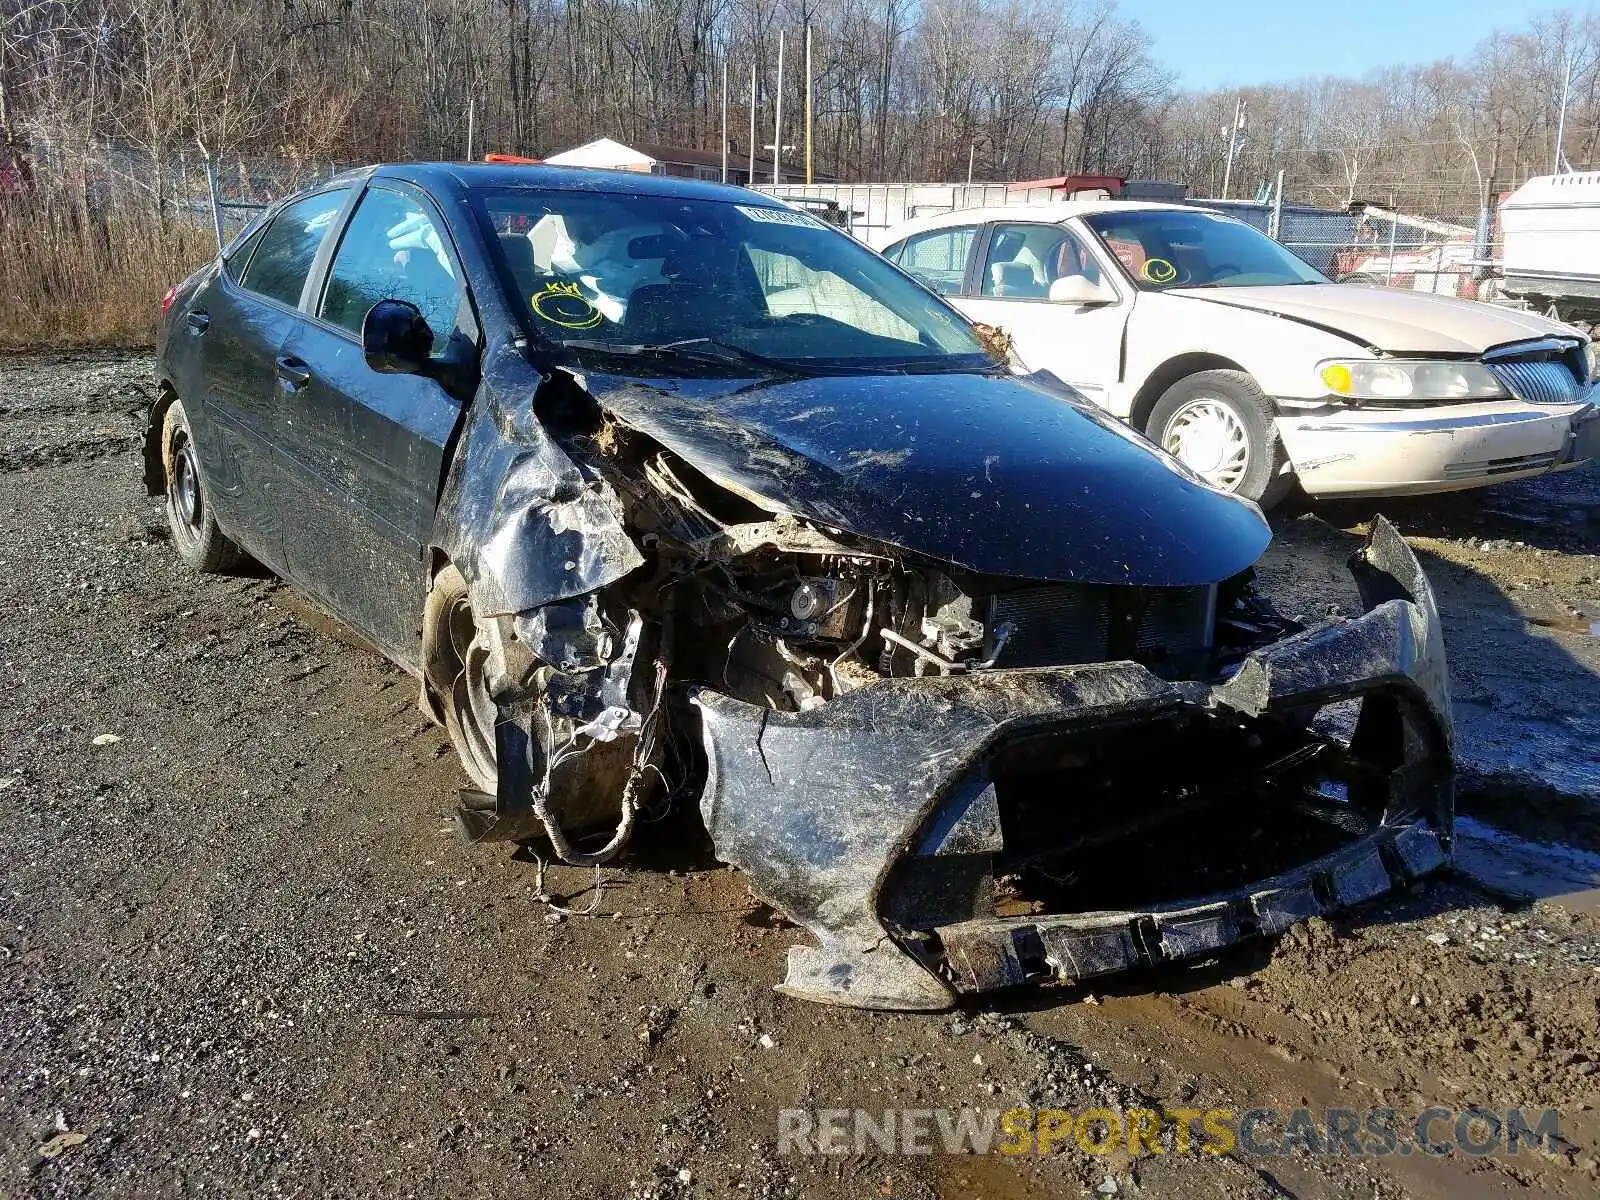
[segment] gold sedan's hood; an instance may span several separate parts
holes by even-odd
[[[1166,294],[1243,308],[1310,324],[1347,336],[1365,346],[1397,355],[1478,355],[1497,345],[1551,336],[1582,337],[1576,330],[1533,314],[1489,304],[1417,292],[1329,283],[1275,286],[1170,289]]]

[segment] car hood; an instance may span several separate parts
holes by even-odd
[[[1512,342],[1555,335],[1579,336],[1576,331],[1545,318],[1476,301],[1389,289],[1330,283],[1232,288],[1170,289],[1166,294],[1257,311],[1321,327],[1375,349],[1395,354],[1477,355],[1490,348]]]
[[[1270,531],[1256,506],[1219,492],[1052,378],[964,374],[791,377],[778,380],[670,379],[588,375],[586,387],[616,419],[653,439],[720,484],[810,520],[980,573],[1027,579],[1152,586],[1190,586],[1219,581],[1252,565],[1270,541]]]

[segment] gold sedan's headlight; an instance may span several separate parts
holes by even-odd
[[[1318,378],[1331,394],[1344,398],[1364,400],[1432,401],[1499,399],[1509,395],[1497,379],[1482,363],[1472,361],[1372,359],[1368,360],[1330,360],[1318,364]]]

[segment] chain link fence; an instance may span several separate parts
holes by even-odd
[[[102,142],[66,145],[37,140],[28,145],[25,164],[0,175],[0,348],[17,349],[84,344],[147,344],[159,324],[161,293],[216,253],[219,244],[275,199],[342,168],[340,162],[228,156],[207,160],[194,149],[176,146],[170,153],[154,153],[144,147]]]
[[[37,142],[30,146],[34,189],[81,197],[86,207],[95,214],[129,216],[146,214],[162,222],[177,221],[216,231],[224,241],[277,199],[356,164],[334,160],[232,155],[204,156],[195,148],[178,148],[161,154],[148,148],[102,142],[84,150]]]
[[[340,161],[228,155],[208,160],[193,148],[158,154],[141,147],[102,143],[82,153],[44,144],[32,147],[37,186],[79,191],[96,211],[126,213],[141,209],[163,221],[176,220],[217,231],[225,241],[273,202],[307,184],[358,164]],[[1308,263],[1334,280],[1457,296],[1475,296],[1497,247],[1478,214],[1425,214],[1369,206],[1355,211],[1191,198],[1188,203],[1227,213],[1274,236]],[[1049,188],[1019,188],[997,183],[897,183],[877,184],[762,185],[755,190],[818,208],[861,240],[876,247],[889,229],[911,218],[979,207],[1023,207],[1061,198]],[[1163,187],[1132,180],[1123,198],[1170,199],[1172,187],[1145,195],[1140,187]]]
[[[116,250],[142,244],[168,276],[197,261],[216,241],[228,239],[268,205],[301,187],[358,164],[334,160],[231,155],[206,158],[195,148],[179,147],[164,153],[129,144],[98,143],[86,148],[37,143],[30,147],[31,178],[0,175],[0,200],[13,217],[50,230],[54,244],[42,250],[43,234],[20,242],[15,265],[17,312],[26,315],[35,301],[24,277],[42,270],[56,280],[41,295],[69,307],[85,280],[107,275],[110,261],[132,275],[138,263],[122,263]],[[1575,299],[1554,288],[1536,294],[1522,278],[1504,278],[1505,250],[1498,208],[1477,212],[1435,212],[1396,201],[1341,209],[1190,197],[1182,202],[1229,214],[1266,232],[1331,279],[1345,283],[1520,305],[1570,320],[1600,315],[1600,262],[1590,273],[1592,294]],[[1061,198],[1054,189],[990,183],[895,183],[873,184],[761,185],[758,190],[810,208],[876,248],[890,229],[911,218],[974,208],[1025,207]],[[1597,229],[1588,231],[1581,206],[1566,204],[1558,228],[1544,229],[1541,236],[1568,238],[1561,244],[1600,252],[1600,174],[1570,178],[1577,184],[1593,181]],[[1148,181],[1130,181],[1124,199],[1180,199],[1181,187]],[[33,268],[24,261],[28,254],[46,257]]]
[[[1362,204],[1347,210],[1196,199],[1195,203],[1246,221],[1274,237],[1309,264],[1335,281],[1374,287],[1386,287],[1464,298],[1477,298],[1496,252],[1486,214],[1427,214]]]

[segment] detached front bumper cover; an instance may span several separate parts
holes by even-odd
[[[823,1002],[886,1009],[939,1010],[958,995],[1048,978],[1079,980],[1128,968],[1203,956],[1247,935],[1276,933],[1299,920],[1373,897],[1448,860],[1452,817],[1450,719],[1446,666],[1434,599],[1416,559],[1392,527],[1380,519],[1351,564],[1367,611],[1356,619],[1326,623],[1257,651],[1223,684],[1168,682],[1132,662],[880,681],[804,713],[771,712],[708,690],[698,694],[710,771],[701,806],[718,855],[746,872],[753,890],[811,932],[818,945],[792,948],[782,992]],[[1381,729],[1363,713],[1353,739],[1386,745],[1392,765],[1382,785],[1389,794],[1382,821],[1333,853],[1221,893],[1139,910],[932,921],[924,927],[884,918],[885,886],[898,863],[1001,852],[1006,836],[988,763],[999,748],[1037,735],[1074,734],[1202,714],[1261,721],[1357,697],[1377,697],[1372,709],[1392,717]]]

